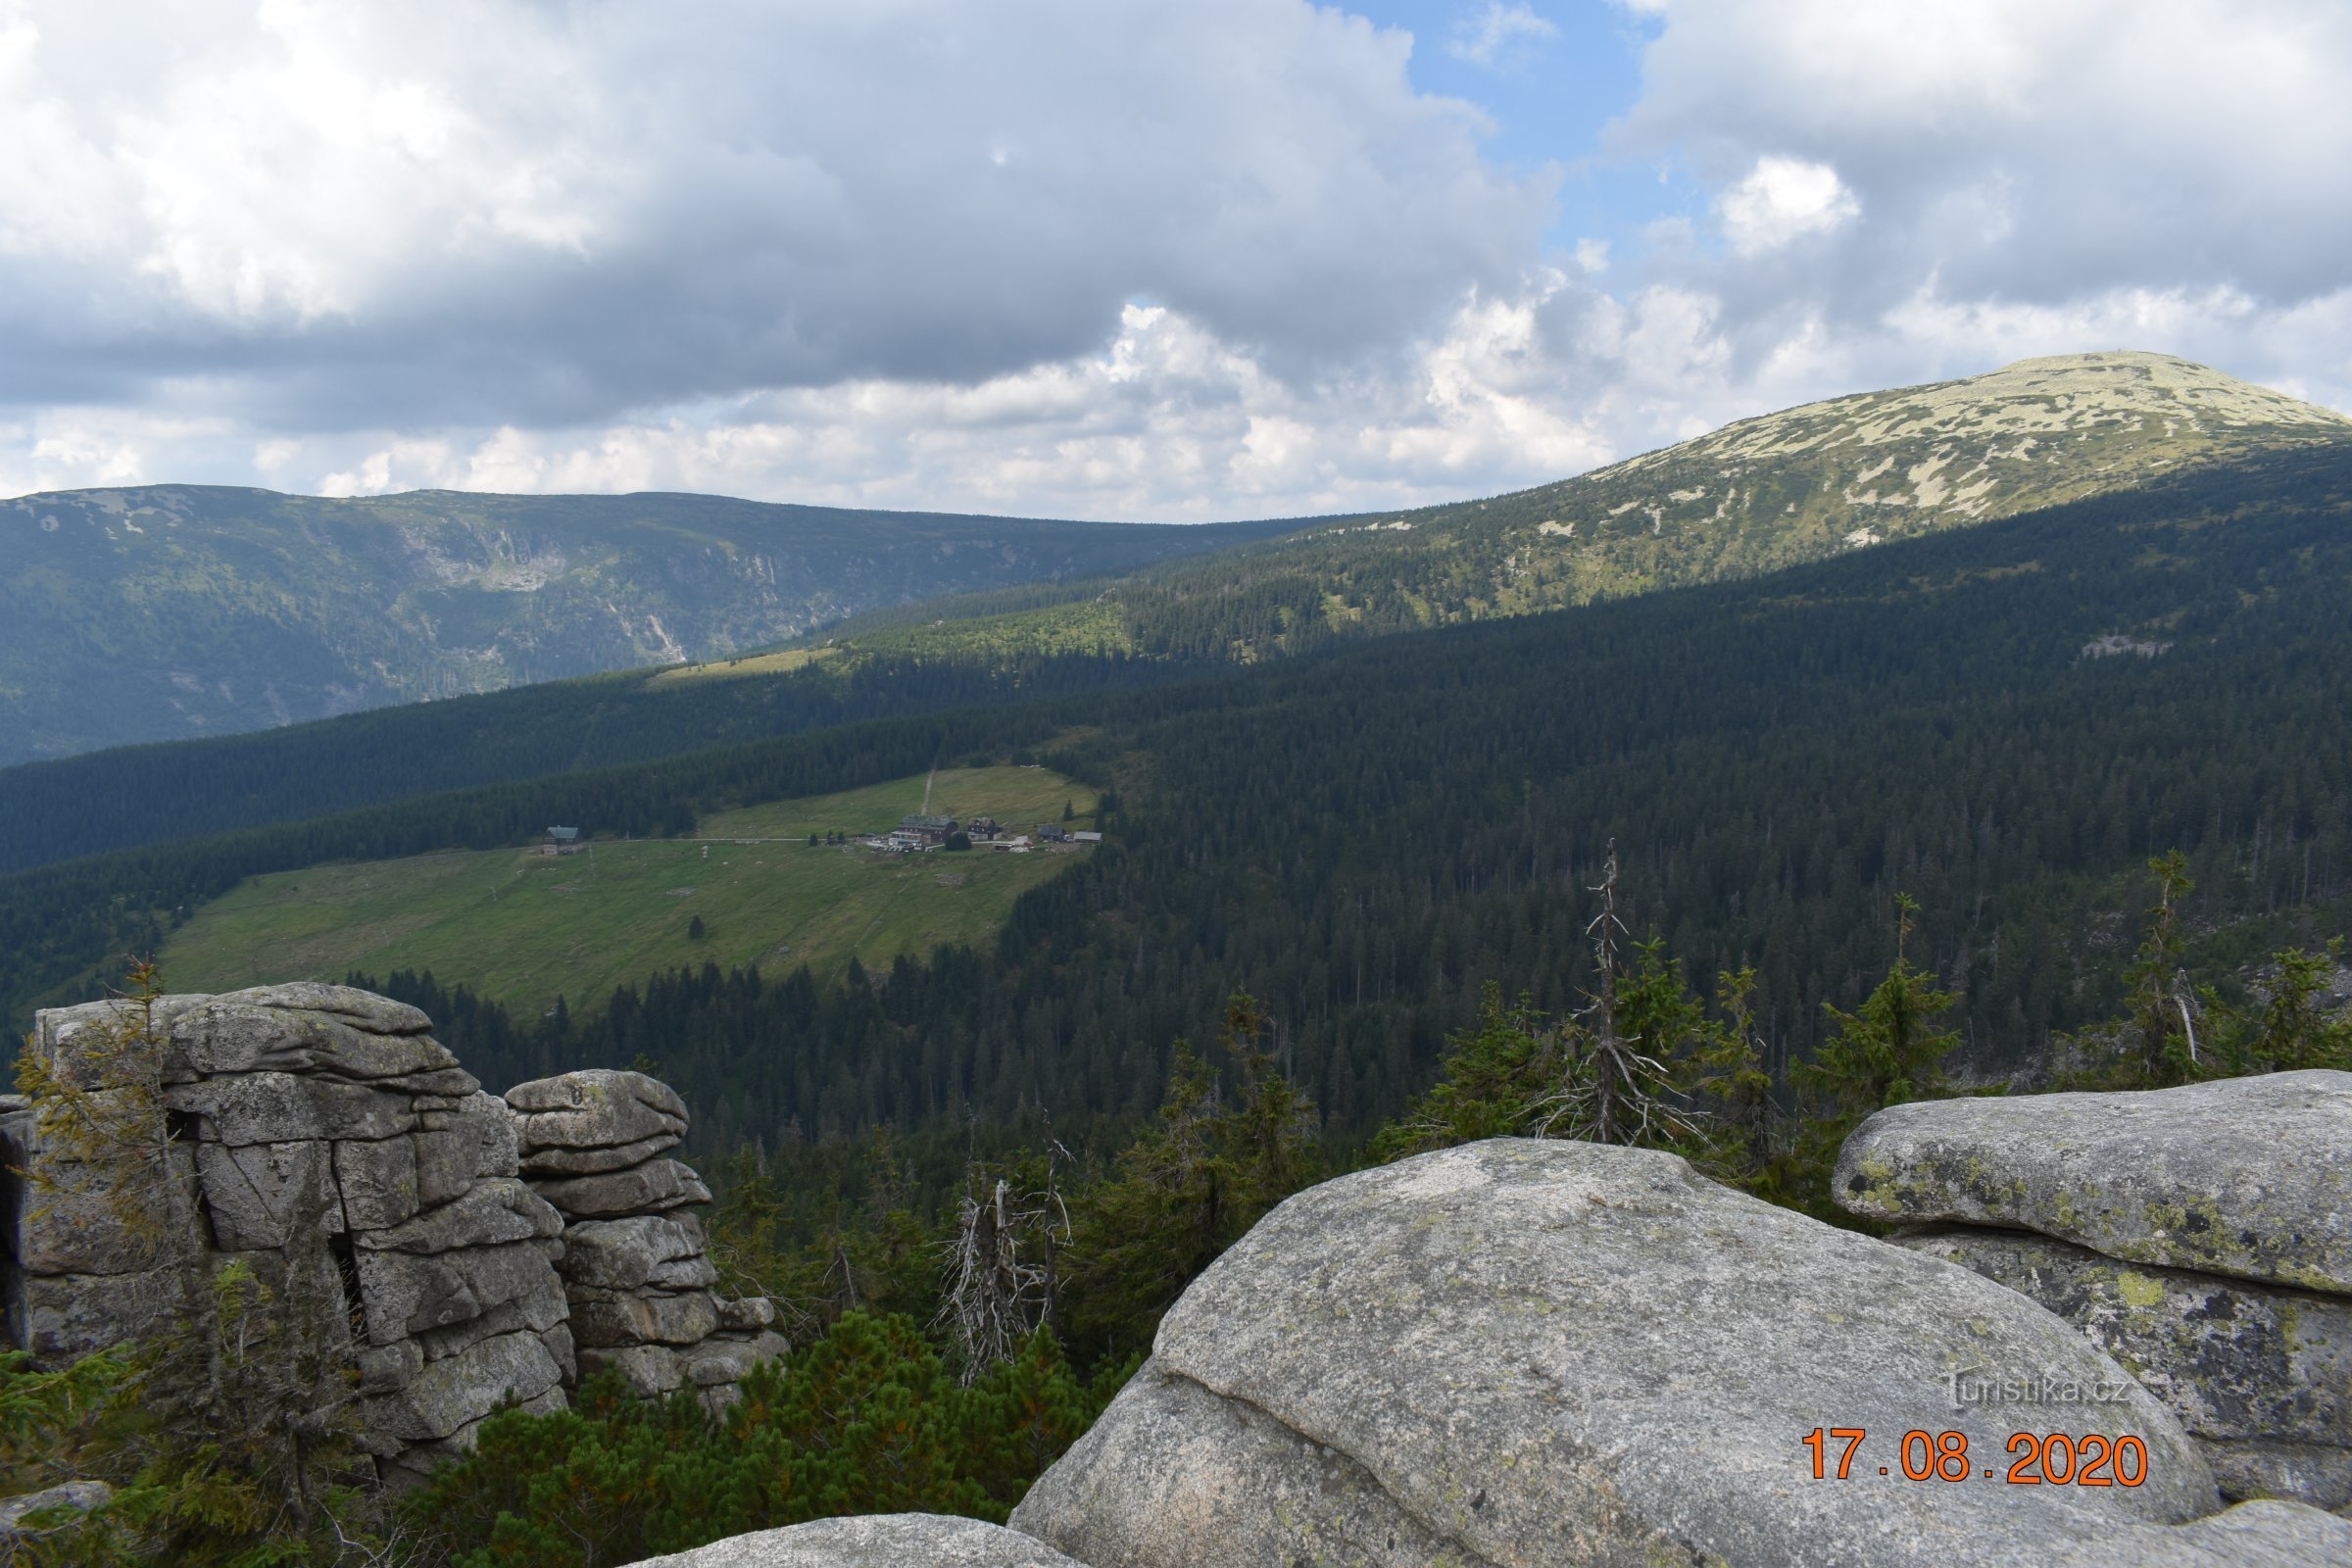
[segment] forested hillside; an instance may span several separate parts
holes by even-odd
[[[0,881],[0,941],[13,1006],[94,976],[113,953],[153,941],[174,910],[256,871],[461,844],[509,843],[574,815],[644,833],[745,800],[864,783],[952,760],[1026,749],[1105,788],[1103,852],[1020,902],[995,947],[953,950],[845,988],[841,974],[686,974],[611,998],[571,997],[557,1019],[499,1019],[475,998],[451,1008],[453,1042],[488,1080],[648,1054],[700,1106],[712,1143],[1054,1109],[1058,1117],[1134,1116],[1154,1102],[1174,1037],[1205,1035],[1233,988],[1263,998],[1280,1050],[1339,1136],[1365,1129],[1402,1102],[1491,980],[1555,1010],[1575,1000],[1596,866],[1613,839],[1635,932],[1657,931],[1695,977],[1753,962],[1760,1019],[1784,1057],[1811,1049],[1826,1002],[1850,1006],[1886,967],[1896,893],[1923,906],[1911,955],[1960,993],[1967,1054],[1983,1067],[2018,1062],[2112,1005],[2144,859],[2176,846],[2191,857],[2199,930],[2243,916],[2333,923],[2352,873],[2352,763],[2337,718],[2352,696],[2352,459],[2328,451],[2166,483],[1739,583],[1369,645],[1211,682],[861,726],[23,873]]]
[[[347,501],[197,485],[35,494],[0,503],[0,765],[143,741],[227,733],[595,672],[717,657],[782,640],[857,612],[953,592],[1126,569],[1299,524],[1135,525],[783,506],[693,495],[530,497],[430,492]]]
[[[949,535],[993,519],[872,517],[875,530],[921,528],[906,571],[996,582],[1044,570],[1038,538],[1066,545],[1050,578],[904,604],[899,592],[779,653],[395,709],[248,736],[103,754],[0,772],[0,870],[456,789],[682,753],[723,742],[984,702],[1157,681],[1441,625],[1522,614],[1664,587],[1736,577],[2122,487],[2201,463],[2247,466],[2349,439],[2341,417],[2183,362],[2144,354],[2030,362],[1966,381],[1846,398],[1753,419],[1592,474],[1518,494],[1380,517],[1170,532],[1040,523],[983,571]],[[648,506],[751,518],[737,533],[779,514],[821,538],[863,517],[671,496],[578,503],[600,529]],[[659,577],[717,557],[675,530]],[[501,576],[515,608],[569,591],[554,580],[530,592]],[[1181,552],[1188,557],[1123,575],[1086,575],[1117,564]],[[438,498],[505,516],[507,498]],[[188,610],[166,596],[126,621]]]
[[[1176,662],[1076,654],[935,654],[928,657],[883,653],[723,678],[668,679],[642,670],[390,709],[247,735],[125,748],[0,770],[0,872],[228,830],[309,818],[416,797],[616,765],[866,720],[974,708],[1191,678],[1202,671]]]

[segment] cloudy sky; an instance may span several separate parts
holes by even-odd
[[[2345,410],[2352,401],[2352,10],[2335,0],[0,0],[0,491],[189,480],[347,495],[432,486],[521,491],[685,489],[838,504],[1160,519],[1305,514],[1474,495],[1555,478],[1761,411],[1840,392],[1977,372],[2027,355],[2130,346],[2179,353]]]

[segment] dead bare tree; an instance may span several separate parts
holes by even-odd
[[[1057,1165],[1067,1152],[1056,1143],[1049,1145],[1045,1186],[1038,1191],[1016,1195],[1008,1179],[995,1178],[984,1195],[967,1192],[959,1203],[956,1229],[943,1249],[945,1256],[943,1300],[932,1326],[948,1331],[958,1351],[960,1381],[968,1387],[991,1366],[1011,1359],[1029,1335],[1054,1318],[1057,1307],[1059,1249],[1069,1240],[1070,1220],[1057,1186]]]
[[[1660,1060],[1642,1053],[1641,1036],[1620,1034],[1618,983],[1621,967],[1618,939],[1628,931],[1615,909],[1619,868],[1614,840],[1608,841],[1602,883],[1589,890],[1602,895],[1602,909],[1588,926],[1598,969],[1597,983],[1567,1041],[1561,1087],[1542,1103],[1541,1135],[1618,1145],[1647,1145],[1663,1135],[1679,1134],[1689,1126],[1691,1113],[1680,1106],[1668,1071]]]

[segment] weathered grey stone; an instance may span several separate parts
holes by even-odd
[[[656,1345],[630,1345],[619,1347],[580,1347],[577,1352],[578,1372],[583,1378],[607,1369],[616,1370],[632,1392],[642,1397],[659,1397],[686,1385],[685,1359],[674,1349]]]
[[[788,1344],[780,1337],[767,1332],[748,1337],[714,1335],[683,1352],[688,1380],[701,1388],[739,1381],[760,1365],[779,1358],[788,1351]]]
[[[2173,1415],[2073,1328],[2025,1298],[1967,1270],[1804,1218],[1705,1181],[1673,1155],[1589,1145],[1497,1139],[1323,1184],[1283,1203],[1193,1285],[1162,1322],[1151,1366],[1014,1511],[1013,1524],[1082,1560],[1125,1568],[1223,1568],[1296,1561],[1694,1564],[1708,1562],[1984,1565],[2322,1561],[2352,1535],[2329,1516],[2289,1504],[2255,1503],[2272,1556],[2215,1554],[2208,1525],[2177,1529],[2220,1506],[2210,1470]],[[1947,1380],[1967,1367],[2000,1378],[2096,1385],[2113,1396],[2077,1429],[2138,1438],[2148,1457],[2145,1484],[2132,1490],[1909,1483],[1898,1470],[1901,1434],[1916,1429],[1964,1433],[1974,1468],[2002,1468],[2017,1410],[1952,1406]],[[1873,1443],[1849,1481],[1814,1481],[1799,1438],[1817,1426],[1866,1428]]]
[[[443,1327],[418,1332],[414,1342],[419,1346],[424,1360],[433,1361],[461,1352],[481,1341],[499,1335],[517,1332],[533,1332],[545,1338],[554,1331],[564,1328],[569,1312],[568,1300],[550,1280],[524,1294],[487,1308],[481,1315]],[[568,1362],[568,1349],[557,1355],[560,1362]],[[564,1343],[568,1348],[569,1336],[565,1328]]]
[[[570,1328],[581,1347],[609,1348],[643,1343],[682,1346],[697,1344],[716,1330],[718,1319],[715,1300],[707,1291],[673,1295],[655,1293],[609,1293],[575,1287],[570,1293]]]
[[[538,1149],[520,1163],[523,1173],[534,1177],[595,1174],[624,1169],[647,1161],[677,1146],[682,1140],[679,1134],[665,1133],[617,1147],[577,1149],[552,1145]]]
[[[2341,1446],[2254,1439],[2200,1441],[2198,1445],[2212,1466],[2225,1496],[2234,1499],[2276,1498],[2296,1501],[2341,1513],[2352,1508],[2352,1450]]]
[[[174,1014],[171,1027],[171,1042],[196,1071],[210,1075],[273,1070],[363,1080],[392,1079],[408,1075],[461,1071],[454,1056],[422,1028],[395,1032],[368,1026],[369,1021],[348,1011],[304,1007],[270,1000],[285,988],[268,987],[212,997]],[[423,1014],[377,998],[375,1002],[416,1021]],[[368,994],[328,987],[355,999]]]
[[[349,1228],[356,1232],[382,1231],[411,1219],[419,1209],[418,1155],[412,1138],[403,1137],[374,1141],[346,1141],[333,1145],[336,1182]]]
[[[195,1164],[219,1250],[242,1250],[284,1247],[296,1218],[307,1215],[318,1234],[335,1234],[346,1228],[331,1170],[331,1144],[314,1141],[233,1146],[204,1143],[195,1149]]]
[[[364,1400],[360,1418],[372,1430],[413,1444],[447,1438],[495,1411],[503,1402],[532,1399],[559,1388],[562,1370],[537,1334],[514,1333],[484,1340],[460,1353],[428,1364],[396,1393]]]
[[[359,1377],[357,1388],[362,1395],[389,1393],[404,1387],[422,1369],[426,1357],[417,1340],[404,1339],[390,1345],[361,1347],[354,1354],[355,1367]]]
[[[454,1067],[435,1071],[419,1072],[367,1080],[371,1087],[417,1097],[446,1098],[464,1098],[481,1092],[480,1081],[461,1068]]]
[[[558,1269],[569,1284],[625,1292],[651,1287],[673,1291],[700,1289],[716,1283],[718,1273],[706,1254],[706,1241],[700,1222],[690,1215],[638,1215],[612,1220],[573,1221],[564,1231],[565,1254]]]
[[[625,1170],[603,1174],[532,1182],[535,1191],[570,1217],[616,1216],[660,1211],[710,1201],[710,1194],[694,1169],[674,1159],[663,1158]]]
[[[2339,1293],[2352,1293],[2352,1074],[2316,1070],[2233,1079],[2151,1092],[1954,1100],[1904,1104],[1877,1112],[1846,1141],[1837,1168],[1835,1196],[1850,1212],[1881,1219],[1960,1222],[2021,1228],[2074,1242],[2116,1258]]]
[[[354,1238],[363,1250],[429,1253],[563,1235],[563,1216],[516,1177],[480,1180],[459,1198],[386,1229],[361,1233]]]
[[[378,1092],[366,1086],[273,1071],[257,1071],[172,1086],[166,1098],[172,1109],[204,1117],[211,1136],[227,1145],[244,1145],[324,1139],[378,1140],[413,1131],[416,1120],[406,1096]]]
[[[143,1171],[34,1157],[24,1188],[15,1250],[19,1266],[32,1274],[115,1275],[137,1272],[195,1255],[201,1245],[195,1208],[194,1150],[185,1144],[170,1144],[153,1169]]]
[[[482,1177],[512,1177],[517,1173],[517,1142],[514,1119],[501,1099],[485,1093],[477,1093],[452,1102],[453,1108],[419,1111],[420,1129],[415,1136],[419,1200],[429,1206],[462,1195]]]
[[[479,1429],[490,1417],[484,1416],[446,1438],[409,1443],[390,1441],[378,1458],[380,1485],[386,1495],[400,1496],[429,1482],[435,1471],[450,1460],[470,1452],[476,1445]],[[554,1388],[537,1396],[519,1402],[516,1408],[528,1414],[545,1415],[566,1408],[568,1401],[562,1388]]]
[[[356,1259],[368,1340],[379,1345],[477,1318],[497,1305],[563,1289],[548,1257],[537,1243],[521,1242],[501,1246],[470,1248],[436,1255],[360,1250]]]
[[[518,1114],[521,1143],[526,1157],[551,1145],[576,1149],[619,1147],[662,1135],[682,1135],[689,1125],[685,1106],[674,1091],[642,1073],[594,1068],[524,1083],[507,1091],[505,1099]]]
[[[130,1274],[20,1276],[23,1299],[19,1312],[24,1326],[24,1346],[38,1363],[51,1367],[145,1335],[157,1327],[183,1319],[186,1297],[178,1265]]]
[[[260,986],[219,995],[219,1000],[266,1007],[321,1013],[364,1033],[392,1036],[428,1034],[432,1027],[430,1018],[418,1008],[362,989],[319,982],[300,981]]]
[[[110,1088],[110,1073],[119,1063],[118,1054],[107,1045],[106,1036],[140,1025],[140,1005],[130,1001],[115,999],[36,1011],[32,1045],[43,1061],[69,1086],[85,1090]],[[190,1065],[170,1044],[171,1027],[177,1018],[210,999],[196,993],[156,998],[144,1021],[164,1049],[162,1066],[167,1081],[192,1076]]]
[[[567,1321],[541,1331],[541,1338],[564,1370],[565,1386],[570,1386],[576,1381],[577,1367],[577,1353],[575,1342]]]
[[[1087,1568],[1030,1537],[973,1519],[918,1514],[841,1517],[735,1537],[676,1554],[644,1560],[638,1568]]]
[[[7,1560],[16,1546],[79,1522],[80,1516],[105,1505],[112,1499],[114,1489],[106,1482],[94,1480],[70,1481],[32,1493],[0,1499],[0,1560]]]
[[[765,1296],[718,1300],[717,1307],[722,1330],[755,1331],[767,1329],[775,1322],[776,1313],[773,1301]]]
[[[473,1450],[481,1425],[491,1417],[486,1414],[444,1438],[401,1443],[396,1451],[380,1464],[385,1490],[396,1495],[426,1480],[444,1463]],[[529,1398],[519,1400],[514,1407],[527,1414],[546,1415],[568,1407],[568,1400],[562,1387],[556,1387]]]
[[[2039,1302],[2082,1331],[2170,1407],[2193,1436],[2218,1439],[2273,1438],[2352,1447],[2352,1299],[2264,1286],[2211,1274],[2120,1262],[2067,1243],[2026,1234],[1961,1228],[1895,1238],[1898,1245],[1971,1268]]]
[[[346,1320],[333,1261],[322,1249],[307,1259],[309,1270],[289,1280],[287,1255],[281,1251],[193,1252],[181,1261],[145,1271],[109,1275],[18,1275],[17,1284],[23,1294],[12,1312],[23,1328],[24,1346],[42,1365],[56,1365],[121,1343],[182,1327],[187,1321],[191,1292],[202,1293],[222,1267],[240,1262],[280,1301],[296,1297],[318,1303],[327,1314],[330,1343],[342,1338]]]
[[[1224,1398],[1147,1360],[1090,1433],[1034,1488],[1014,1518],[1016,1528],[1041,1535],[1091,1562],[1119,1564],[1330,1562],[1376,1568],[1421,1568],[1447,1563],[1616,1561],[1605,1555],[1481,1557],[1427,1526],[1357,1460],[1283,1424],[1246,1400]],[[1199,1558],[1182,1555],[1177,1538],[1197,1525],[1203,1527]],[[1655,1561],[1680,1566],[1691,1560],[1661,1544]]]

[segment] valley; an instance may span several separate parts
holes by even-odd
[[[922,808],[962,818],[988,814],[1010,824],[1058,823],[1066,808],[1091,827],[1096,792],[1041,767],[954,768],[863,788],[713,813],[686,839],[591,838],[577,854],[548,855],[537,846],[323,865],[253,878],[203,906],[165,943],[160,961],[174,988],[215,992],[290,979],[341,980],[350,973],[426,972],[530,1017],[564,998],[576,1007],[677,967],[760,967],[779,974],[805,964],[832,979],[854,958],[871,970],[953,944],[986,948],[1019,897],[1071,865],[1084,851],[1057,845],[1016,855],[992,850],[887,857],[852,843],[810,845],[808,839],[884,831]]]

